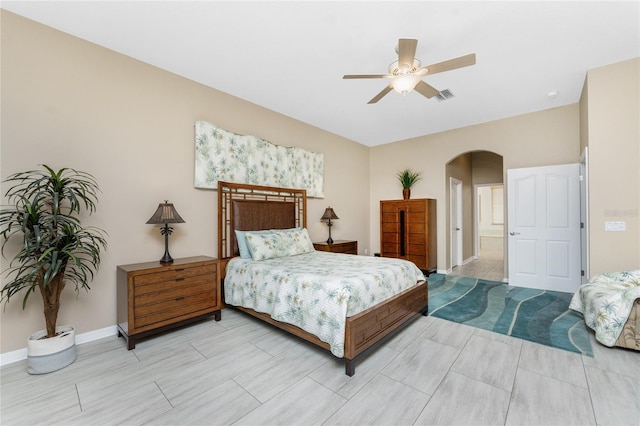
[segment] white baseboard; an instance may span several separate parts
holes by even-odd
[[[454,268],[450,268],[448,269],[438,269],[436,272],[440,274],[444,274],[447,275],[451,273],[453,269]],[[479,258],[477,256],[473,256],[464,260],[461,266],[463,266]]]
[[[0,354],[0,366],[2,366],[23,360],[27,358],[27,351],[26,346],[25,348],[5,353]]]
[[[117,325],[111,326],[96,330],[91,331],[77,335],[75,339],[76,344],[82,344],[117,334]],[[27,351],[26,347],[21,349],[5,353],[0,354],[0,366],[2,366],[27,359]]]
[[[76,344],[83,344],[92,341],[111,336],[117,334],[117,325],[106,327],[101,329],[95,330],[80,334],[81,335],[76,335]]]
[[[464,260],[462,265],[465,265],[473,261],[478,259],[478,257],[477,256],[473,256]]]

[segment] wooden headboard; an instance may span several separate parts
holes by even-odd
[[[306,227],[306,190],[281,188],[224,182],[218,181],[218,256],[222,261],[238,255],[238,248],[234,230],[246,231],[272,229],[286,229],[296,227]]]

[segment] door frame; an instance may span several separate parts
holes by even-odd
[[[461,266],[464,264],[463,253],[463,234],[462,221],[463,215],[462,192],[462,181],[453,177],[450,177],[450,231],[450,248],[451,268],[457,266]],[[456,231],[455,226],[457,223],[460,228]],[[458,243],[454,245],[454,239]],[[458,262],[454,264],[454,258]]]
[[[589,202],[588,167],[588,147],[585,147],[580,159],[579,165],[580,183],[580,203],[581,239],[580,243],[581,255],[581,267],[582,273],[581,282],[585,283],[590,275],[589,261],[590,257],[589,248],[589,208],[588,210]]]

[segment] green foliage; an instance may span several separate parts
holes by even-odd
[[[21,248],[11,260],[9,268],[4,272],[10,279],[1,290],[1,299],[8,303],[12,297],[25,290],[22,306],[26,306],[29,295],[39,286],[46,306],[50,303],[59,304],[59,294],[62,289],[50,288],[56,286],[64,287],[64,280],[74,283],[76,292],[81,289],[90,290],[89,284],[100,265],[100,250],[106,248],[105,232],[99,228],[82,226],[78,216],[84,209],[90,214],[95,211],[99,187],[92,175],[64,167],[57,172],[43,164],[43,170],[32,170],[11,175],[4,181],[12,185],[5,194],[11,206],[2,206],[0,213],[0,235],[3,239],[2,252],[4,257],[6,243],[15,238],[21,238]],[[54,295],[49,301],[44,293]]]
[[[407,168],[397,173],[396,177],[397,176],[404,189],[409,189],[417,182],[421,179],[421,173],[417,171],[413,171],[412,169]]]

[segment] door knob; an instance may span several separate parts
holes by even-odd
[[[457,227],[457,228],[454,229],[457,231],[459,231],[461,229]]]
[[[521,233],[517,232],[511,231],[513,232],[508,233],[513,236],[516,235],[521,235],[519,234]]]

